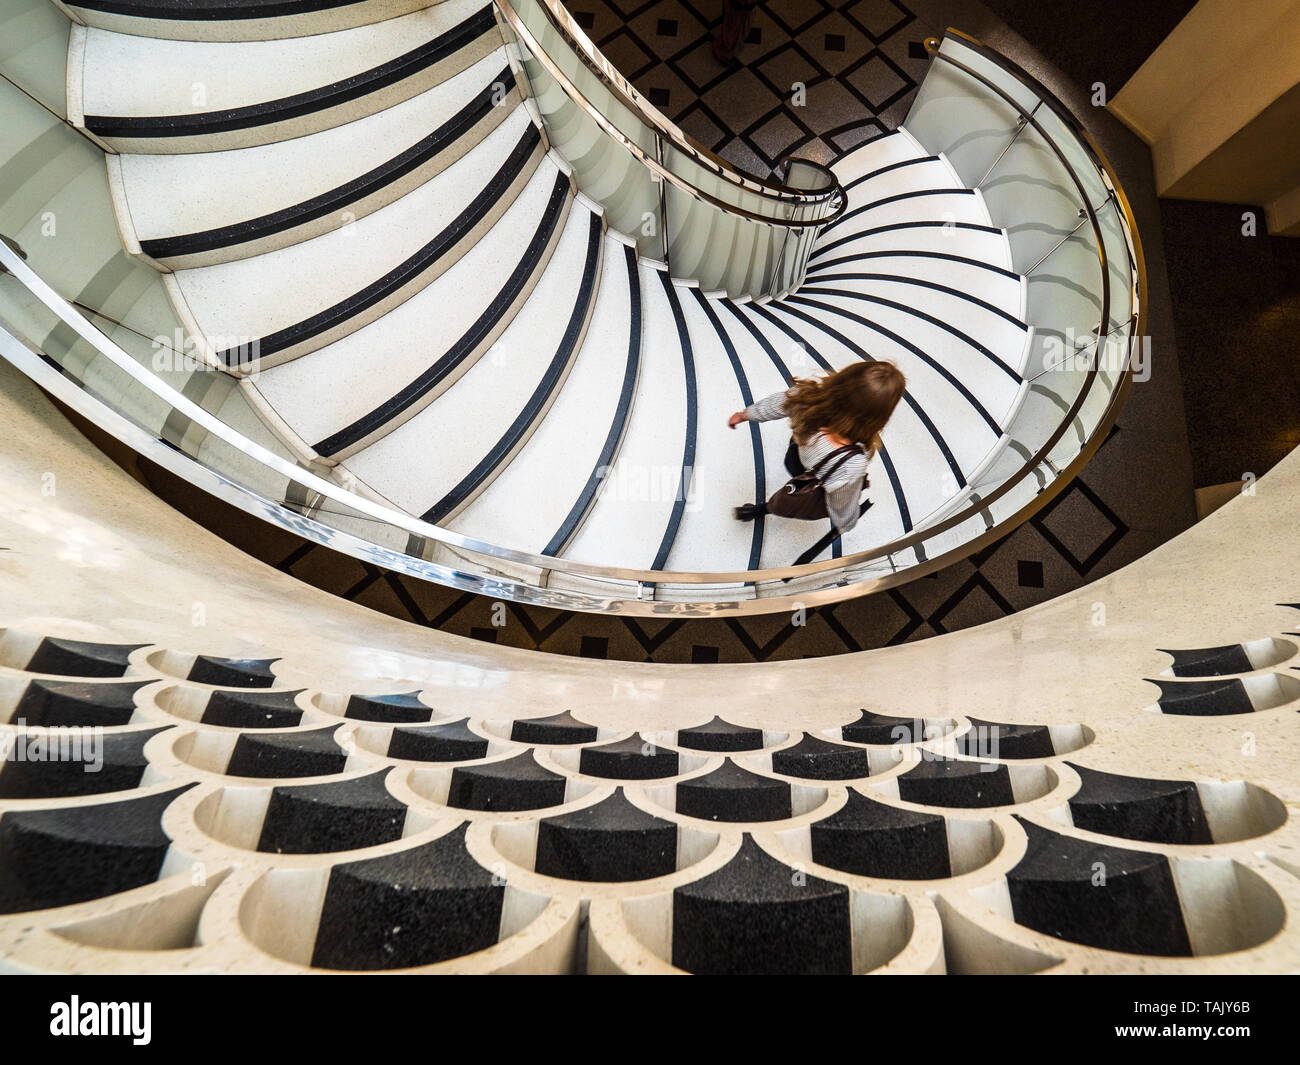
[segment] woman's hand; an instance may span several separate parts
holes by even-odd
[[[748,420],[747,414],[743,409],[732,414],[728,421],[728,427],[734,430],[739,424]]]

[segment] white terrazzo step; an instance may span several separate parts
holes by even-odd
[[[891,133],[878,137],[855,149],[831,164],[831,170],[842,185],[847,185],[867,174],[892,164],[930,155],[902,126]]]
[[[530,124],[526,109],[521,107],[461,159],[400,199],[346,226],[291,246],[232,262],[178,271],[173,276],[193,315],[207,334],[223,337],[266,338],[353,297],[406,261],[440,233],[500,172]],[[329,333],[318,335],[287,353],[276,354],[274,361],[286,361],[285,354],[302,355],[364,325],[383,311],[378,307],[348,320]],[[445,256],[411,283],[430,283],[456,260]]]
[[[943,225],[941,221],[915,223],[886,228],[849,229],[835,238],[852,237],[836,247],[825,251],[815,251],[810,261],[810,279],[819,268],[841,270],[850,269],[853,256],[863,253],[893,252],[901,256],[911,252],[928,252],[965,257],[1010,271],[1012,264],[1009,243],[1004,232],[996,229],[978,229]]]
[[[330,33],[268,41],[208,42],[162,40],[91,28],[76,31],[83,35],[69,108],[75,125],[89,116],[135,119],[206,114],[266,104],[314,91],[380,67],[445,34],[484,8],[483,0],[444,0],[433,6],[379,22]],[[238,147],[282,139],[348,122],[418,94],[503,44],[499,35],[489,31],[455,55],[349,101],[305,115],[278,119],[270,114],[264,122],[238,129],[177,136],[105,134],[105,140],[128,151],[175,153]]]
[[[309,445],[331,435],[388,402],[446,352],[490,306],[542,220],[560,170],[549,158],[543,158],[524,189],[496,224],[451,267],[432,283],[379,319],[341,339],[305,356],[259,373],[256,386],[290,426]]]
[[[347,460],[345,465],[358,479],[406,511],[421,516],[458,486],[503,436],[528,403],[556,355],[579,298],[589,246],[592,213],[581,207],[570,211],[554,253],[530,296],[491,348],[449,389],[404,424]],[[546,411],[537,412],[539,422]]]
[[[679,490],[687,420],[686,367],[674,319],[658,270],[643,265],[640,270],[643,320],[642,366],[626,437],[598,501],[562,556],[580,561],[631,568],[650,568],[664,538]]]
[[[1025,356],[1028,331],[979,306],[955,296],[921,287],[865,282],[842,282],[808,293],[810,299],[846,310],[870,322],[873,329],[842,317],[843,324],[877,357],[885,357],[879,349],[882,344],[899,353],[905,350],[886,330],[916,347],[958,381],[1001,423],[1021,384],[1016,373]],[[848,292],[859,292],[891,301],[893,305],[850,297]],[[925,362],[914,351],[898,356],[911,365]],[[993,357],[974,346],[980,343]],[[930,315],[929,319],[919,317],[920,312]]]
[[[190,19],[157,17],[132,13],[130,4],[120,11],[97,10],[69,0],[68,5],[86,25],[107,30],[161,39],[216,42],[270,40],[331,32],[397,17],[428,6],[428,0],[369,0],[276,17],[223,17]]]
[[[633,323],[631,284],[640,280],[629,276],[627,246],[612,236],[606,236],[595,306],[577,359],[547,415],[515,458],[469,506],[448,523],[456,532],[539,554],[562,527],[596,469],[618,412],[627,371],[629,344],[634,342],[640,359],[640,319]],[[629,387],[635,393],[635,377]]]
[[[838,264],[809,274],[805,282],[806,287],[823,287],[845,285],[929,310],[925,303],[926,293],[937,293],[925,283],[953,289],[990,304],[1022,321],[1025,313],[1026,286],[1023,278],[996,270],[954,251],[957,258],[944,258],[922,254],[893,252],[863,256],[852,262]],[[846,281],[841,279],[854,274],[883,275],[894,280]]]
[[[736,505],[754,500],[755,485],[753,448],[749,432],[742,427],[734,431],[727,426],[729,416],[744,405],[740,385],[717,329],[712,325],[692,286],[675,285],[689,334],[693,353],[698,413],[692,491],[666,564],[666,569],[727,571],[748,569],[754,525],[736,521],[732,512]]]
[[[848,212],[858,210],[872,203],[919,190],[960,189],[964,187],[950,165],[941,158],[922,157],[903,161],[879,172],[872,172],[847,188]],[[852,218],[843,225],[852,225]]]
[[[395,159],[449,119],[495,82],[507,63],[500,48],[460,73],[412,98],[355,121],[290,140],[228,151],[215,158],[211,153],[173,154],[127,154],[117,157],[129,220],[137,240],[148,241],[220,229],[288,210],[345,185]],[[340,227],[398,198],[446,167],[477,142],[467,137],[408,175],[338,211],[270,237],[282,246]],[[200,256],[208,262],[222,262],[270,250],[263,241],[224,246]],[[165,260],[176,269],[203,264],[191,256]],[[516,94],[508,95],[496,119],[511,117]]]

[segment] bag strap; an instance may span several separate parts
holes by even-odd
[[[825,464],[837,455],[847,452],[853,452],[862,453],[859,445],[855,444],[842,446],[824,457],[809,472],[821,484],[822,478],[819,472]],[[842,458],[826,473],[827,479],[834,474],[852,455],[844,454]]]

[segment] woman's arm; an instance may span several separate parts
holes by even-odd
[[[753,403],[740,412],[744,414],[743,420],[761,422],[780,419],[785,417],[784,405],[788,395],[787,391],[780,391],[765,397]]]

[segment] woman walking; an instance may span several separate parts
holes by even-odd
[[[788,418],[793,436],[784,461],[792,479],[765,502],[748,503],[735,508],[736,519],[747,522],[766,514],[809,520],[829,517],[839,535],[847,534],[859,521],[861,492],[867,485],[867,468],[871,457],[880,449],[880,434],[905,391],[906,379],[894,364],[886,361],[858,362],[819,379],[796,379],[788,391],[775,393],[730,416],[730,429],[745,421],[760,422]]]

